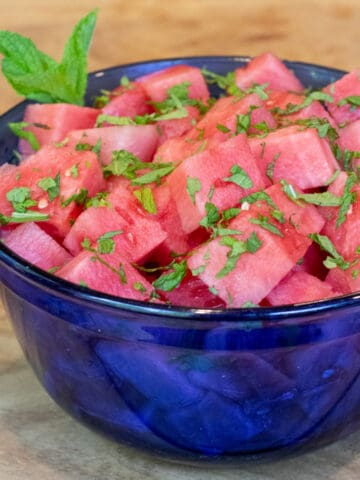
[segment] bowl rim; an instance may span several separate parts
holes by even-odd
[[[277,306],[261,307],[194,308],[147,302],[128,299],[108,294],[75,284],[51,274],[35,266],[24,259],[11,250],[0,240],[0,268],[10,268],[18,277],[53,294],[79,301],[86,301],[93,305],[110,307],[118,311],[128,311],[142,314],[186,320],[205,320],[209,322],[234,322],[238,324],[270,320],[282,321],[311,315],[328,313],[344,308],[354,308],[360,306],[360,291],[327,299],[310,302]],[[147,65],[175,64],[196,61],[222,61],[230,64],[239,63],[247,63],[254,57],[239,55],[197,55],[199,56],[167,57],[121,64],[93,71],[88,74],[90,79],[101,78],[105,75],[118,70],[135,68]],[[331,72],[337,76],[347,73],[343,70],[312,63],[297,61],[283,60],[288,67],[295,67],[306,69],[314,69],[325,74]],[[25,99],[0,115],[0,123],[10,114],[32,102]]]

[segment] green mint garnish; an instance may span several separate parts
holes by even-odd
[[[356,193],[350,191],[356,182],[356,177],[355,173],[351,172],[349,174],[344,187],[344,191],[342,196],[340,200],[340,208],[338,213],[338,217],[336,223],[336,229],[346,220],[346,216],[351,204],[355,202],[357,197]]]
[[[270,232],[278,236],[283,237],[284,237],[284,235],[279,228],[270,221],[269,217],[268,217],[264,215],[258,214],[256,218],[250,218],[250,223],[257,225]]]
[[[243,241],[231,236],[225,236],[221,237],[219,243],[229,248],[227,255],[226,265],[216,274],[216,278],[220,279],[224,277],[229,273],[234,270],[241,255],[245,253],[249,253],[253,254],[260,248],[262,244],[256,233],[252,232],[247,240]]]
[[[187,191],[190,197],[193,204],[195,204],[195,196],[200,190],[201,192],[201,184],[200,180],[196,177],[187,177],[187,186],[186,184]]]
[[[151,214],[155,214],[157,213],[157,209],[152,190],[150,187],[143,187],[143,188],[136,190],[133,191],[133,193],[144,209],[146,211]]]
[[[17,223],[38,222],[46,221],[49,219],[49,215],[40,213],[35,211],[18,212],[14,211],[10,216],[6,216],[0,213],[0,224],[5,226],[10,223]]]
[[[24,213],[28,210],[27,209],[37,204],[37,202],[31,199],[31,195],[30,188],[26,187],[15,187],[7,192],[6,195],[7,200],[11,203],[13,208],[15,212]]]
[[[225,182],[229,182],[234,183],[244,189],[249,189],[253,187],[253,182],[251,178],[250,178],[243,168],[236,164],[231,167],[230,172],[232,175],[223,179]]]
[[[8,125],[11,131],[17,136],[28,141],[31,147],[34,151],[36,151],[40,149],[40,145],[35,135],[32,131],[26,130],[26,128],[32,125],[26,122],[22,121],[20,122],[10,122]],[[1,31],[0,34],[1,36]]]
[[[58,172],[56,176],[53,178],[49,177],[45,177],[40,180],[39,181],[37,185],[43,190],[47,192],[49,197],[49,200],[52,201],[59,196],[60,192],[60,172]]]
[[[187,272],[187,265],[185,260],[181,260],[183,261],[171,263],[170,267],[171,271],[168,273],[164,273],[153,282],[153,285],[156,289],[164,291],[171,291],[175,289],[181,282],[185,276]]]
[[[330,256],[327,256],[323,263],[329,269],[338,267],[343,270],[347,269],[351,266],[350,262],[344,260],[343,256],[338,253],[335,247],[331,241],[326,235],[323,235],[316,233],[309,235],[309,238],[319,245],[322,250],[330,254]]]
[[[42,103],[51,103],[62,102],[83,105],[87,82],[87,55],[96,21],[97,11],[95,9],[78,22],[65,46],[62,59],[59,63],[37,49],[31,40],[18,34],[3,30],[0,31],[0,53],[4,55],[2,63],[2,73],[17,93],[29,99]]]

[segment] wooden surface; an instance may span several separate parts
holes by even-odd
[[[344,69],[351,69],[360,65],[359,47],[360,41],[360,5],[358,0],[220,0],[182,0],[178,2],[162,0],[86,0],[0,0],[0,29],[14,30],[32,38],[39,47],[59,60],[65,40],[78,19],[95,6],[101,7],[89,61],[89,69],[94,70],[121,63],[174,56],[209,54],[244,54],[255,55],[269,49],[283,58],[323,64]],[[317,452],[271,465],[256,466],[229,471],[196,469],[159,462],[109,442],[82,427],[60,410],[43,391],[24,360],[12,332],[7,316],[0,306],[0,480],[90,480],[105,479],[140,480],[144,479],[169,480],[233,480],[237,479],[248,480],[358,480],[360,476],[360,433]],[[0,78],[0,114],[20,100]]]

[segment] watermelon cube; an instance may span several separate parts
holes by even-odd
[[[202,281],[230,306],[242,307],[248,301],[256,304],[260,303],[270,292],[290,271],[302,258],[311,244],[311,240],[307,235],[309,231],[319,232],[324,223],[314,206],[310,205],[304,206],[285,200],[280,185],[274,185],[265,191],[279,210],[283,213],[282,221],[275,221],[271,210],[275,207],[262,200],[249,205],[238,214],[230,223],[228,228],[238,230],[239,234],[231,235],[232,241],[238,245],[240,241],[245,241],[255,235],[260,241],[260,247],[252,252],[247,251],[239,255],[235,263],[230,266],[232,250],[221,238],[215,238],[206,244],[194,249],[188,260],[189,269],[196,271]],[[298,228],[294,219],[307,218],[308,223],[303,230]],[[269,228],[269,222],[274,228]]]
[[[43,229],[58,239],[64,238],[75,219],[82,210],[82,203],[86,196],[93,196],[103,189],[105,185],[100,164],[95,153],[90,151],[76,151],[66,146],[59,148],[48,145],[29,157],[7,175],[3,180],[0,186],[0,198],[1,214],[10,216],[15,208],[7,198],[7,193],[15,188],[25,187],[29,189],[29,194],[32,201],[36,202],[29,210],[48,215],[48,219],[42,222]],[[59,189],[53,199],[40,183],[47,179],[57,180]]]
[[[137,82],[130,82],[129,86],[119,86],[110,92],[110,100],[102,109],[102,114],[113,116],[119,116],[133,118],[138,115],[144,115],[152,112],[153,110],[149,103],[149,99],[143,87]]]
[[[320,137],[317,130],[313,128],[305,128],[294,126],[290,126],[269,133],[265,138],[259,138],[253,137],[249,139],[250,148],[258,163],[260,169],[264,176],[268,178],[269,184],[271,181],[276,182],[284,179],[296,185],[303,190],[321,187],[330,179],[332,175],[339,167],[327,139]]]
[[[78,144],[87,144],[95,147],[97,142],[101,142],[99,157],[102,164],[109,164],[112,159],[112,152],[116,150],[126,150],[137,156],[143,161],[151,161],[154,152],[158,144],[159,138],[155,125],[128,125],[124,126],[110,126],[103,128],[97,128],[82,130],[74,130],[68,133],[68,145],[74,148]]]
[[[307,272],[295,269],[282,280],[279,283],[267,296],[267,300],[271,306],[293,304],[316,301],[331,297],[336,295],[330,283],[321,280]]]
[[[344,270],[338,267],[331,269],[328,273],[326,277],[326,281],[331,285],[333,289],[338,295],[354,293],[360,291],[360,273],[358,259],[359,261],[359,256],[354,256],[349,260],[352,264],[349,268]]]
[[[360,187],[357,183],[351,190],[355,196],[355,201],[351,203],[342,221],[339,225],[339,207],[325,207],[321,210],[326,222],[322,232],[329,237],[340,255],[347,259],[352,258],[359,248],[360,224]],[[339,197],[343,195],[344,190],[348,177],[347,173],[341,172],[333,183],[329,186],[328,191],[333,194]]]
[[[61,266],[72,258],[68,251],[66,250],[34,222],[30,222],[21,225],[14,229],[6,238],[5,245],[24,259],[42,269],[47,270]]]
[[[244,90],[256,84],[267,84],[267,88],[274,90],[278,90],[303,91],[303,87],[301,83],[296,77],[291,70],[289,70],[281,60],[271,53],[264,53],[251,60],[245,67],[241,67],[235,70],[235,81],[237,86]]]
[[[54,273],[59,277],[74,283],[105,293],[125,298],[137,300],[150,300],[153,289],[152,286],[130,263],[126,258],[117,252],[109,254],[98,254],[97,258],[93,253],[85,250],[76,256],[62,268]]]
[[[206,102],[209,98],[209,91],[206,83],[199,68],[185,65],[177,65],[152,73],[139,78],[137,80],[143,87],[150,98],[152,102],[161,102],[167,97],[169,88],[186,82],[190,83],[188,91],[190,99],[197,99]]]
[[[332,116],[339,125],[347,122],[351,122],[360,119],[360,107],[351,103],[350,99],[360,95],[360,69],[356,69],[351,72],[346,74],[341,78],[325,87],[323,91],[331,95],[333,100],[332,102],[326,102],[326,106]]]
[[[240,134],[224,142],[213,148],[187,158],[168,176],[167,181],[178,211],[184,232],[189,233],[197,229],[200,221],[206,214],[206,203],[211,202],[221,211],[236,205],[241,197],[263,188],[264,182],[249,148],[245,135]],[[237,171],[241,172],[245,179],[243,187],[231,180],[232,174]],[[196,191],[192,192],[193,187]]]
[[[62,103],[55,103],[53,104],[30,104],[25,109],[23,121],[30,124],[26,129],[34,134],[39,142],[40,146],[64,140],[68,132],[75,129],[86,129],[94,126],[99,113],[98,109]],[[24,156],[28,156],[34,152],[27,140],[19,139],[19,151]]]
[[[181,118],[177,118],[165,120],[161,120],[157,121],[156,125],[159,133],[160,139],[160,144],[164,143],[168,139],[181,136],[185,134],[192,129],[194,125],[200,117],[199,111],[196,107],[192,106],[188,106],[184,107],[187,112],[187,116]]]

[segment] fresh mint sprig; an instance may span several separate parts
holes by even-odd
[[[42,103],[57,103],[62,102],[83,105],[87,84],[87,56],[97,16],[97,10],[93,10],[78,22],[74,29],[65,46],[61,63],[57,62],[37,48],[32,40],[19,34],[4,30],[0,30],[0,52],[4,57],[2,61],[2,73],[17,93],[29,99]]]

